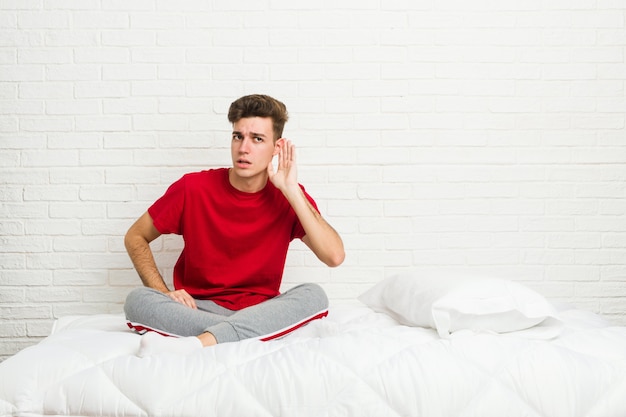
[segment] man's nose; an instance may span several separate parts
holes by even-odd
[[[250,144],[250,140],[247,138],[243,138],[241,142],[241,144],[239,150],[240,153],[245,153],[245,154],[249,153]]]

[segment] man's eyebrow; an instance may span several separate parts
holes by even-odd
[[[262,133],[250,132],[250,135],[253,137],[263,137],[263,138],[267,137],[266,135]],[[234,131],[233,130],[232,135],[243,135],[242,132],[238,131]]]

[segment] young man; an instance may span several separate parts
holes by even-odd
[[[266,340],[283,335],[309,321],[327,315],[328,300],[322,288],[315,284],[302,284],[280,295],[279,291],[289,242],[298,237],[329,267],[341,265],[345,255],[341,238],[319,213],[314,201],[298,183],[295,146],[281,135],[288,116],[284,104],[268,95],[243,96],[231,104],[228,117],[233,127],[231,147],[232,167],[187,174],[173,184],[130,228],[125,237],[125,247],[145,287],[132,291],[127,297],[125,311],[130,327],[142,333],[150,329],[142,338],[138,355],[144,356],[165,351],[187,353],[205,346],[251,338]],[[161,234],[175,233],[183,236],[185,246],[174,268],[174,290],[169,290],[157,268],[149,244]],[[272,164],[274,155],[278,160],[277,169]],[[164,337],[168,334],[182,336],[178,338]]]

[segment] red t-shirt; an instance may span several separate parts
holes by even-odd
[[[294,238],[301,238],[306,234],[294,211],[282,193],[268,181],[264,189],[255,193],[244,193],[230,185],[227,168],[217,169],[187,174],[170,186],[164,195],[153,204],[148,210],[156,228],[162,234],[175,233],[183,236],[185,246],[174,268],[174,285],[176,289],[184,289],[196,299],[210,299],[220,305],[233,310],[238,310],[261,302],[278,295],[289,244]],[[306,198],[318,209],[312,198],[305,193]]]

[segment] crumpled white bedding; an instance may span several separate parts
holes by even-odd
[[[9,416],[333,416],[522,417],[626,417],[626,327],[612,326],[595,315],[577,310],[560,311],[561,326],[504,334],[458,332],[442,340],[435,330],[400,325],[388,316],[360,306],[332,307],[326,319],[316,321],[282,339],[269,342],[252,340],[215,346],[186,356],[163,354],[141,359],[135,356],[141,337],[127,330],[123,316],[107,315],[72,317],[59,320],[52,334],[38,345],[26,349],[0,364],[0,416]]]

